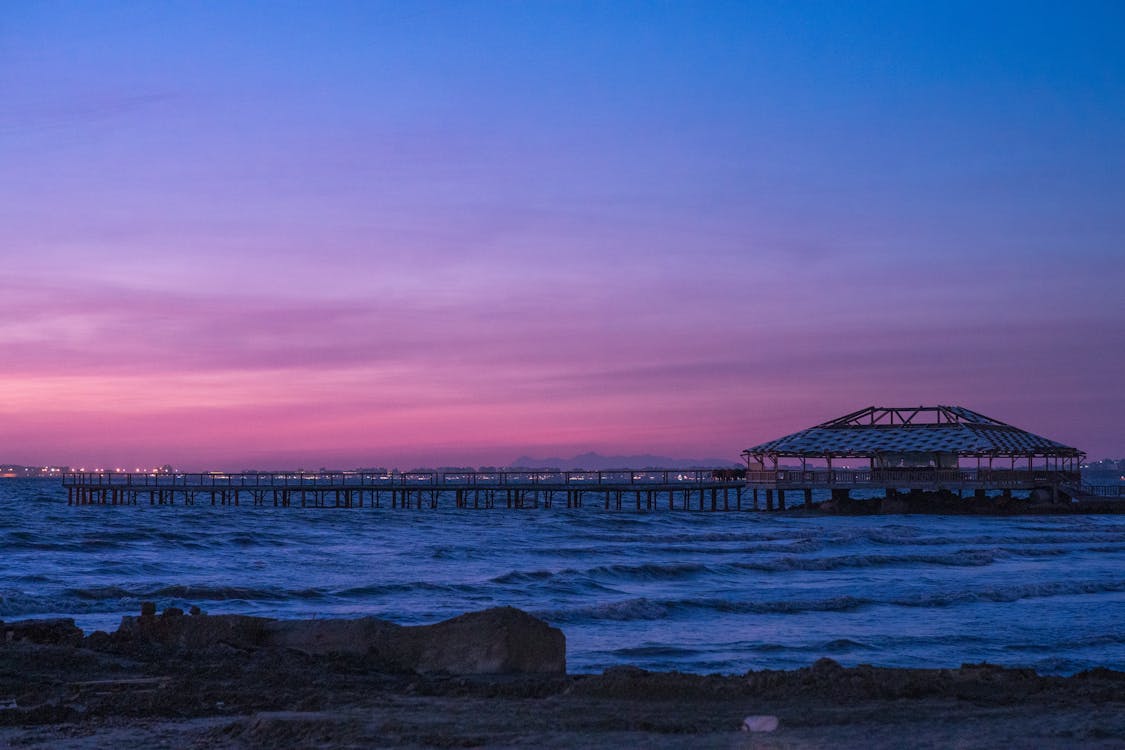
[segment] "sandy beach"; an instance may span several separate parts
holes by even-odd
[[[104,747],[406,747],[613,747],[696,748],[910,747],[1009,748],[1120,747],[1125,743],[1125,673],[1098,668],[1065,678],[981,664],[945,669],[846,668],[827,658],[791,671],[759,670],[739,675],[689,675],[618,667],[599,674],[452,674],[439,669],[424,673],[392,664],[385,649],[335,648],[331,638],[354,631],[355,622],[317,621],[314,626],[273,622],[291,645],[247,645],[244,625],[259,626],[259,618],[188,617],[152,616],[147,636],[142,618],[130,618],[117,633],[83,636],[64,622],[10,623],[0,650],[0,743],[7,747],[95,748]],[[545,655],[538,631],[527,637],[507,625],[471,636],[465,654],[495,654],[496,632],[507,632],[507,649],[531,668]],[[777,716],[778,728],[765,734],[739,731],[745,716]],[[445,631],[434,630],[454,655],[463,647]],[[160,627],[174,617],[174,633]]]

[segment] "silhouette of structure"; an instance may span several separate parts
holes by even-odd
[[[747,464],[747,484],[755,490],[766,490],[767,505],[772,507],[774,491],[782,508],[786,490],[802,492],[807,505],[813,489],[829,489],[834,499],[847,499],[851,490],[884,490],[888,496],[908,490],[971,492],[978,498],[998,490],[1009,496],[1013,490],[1026,490],[1058,500],[1061,493],[1072,496],[1080,493],[1082,451],[959,406],[880,407],[872,406],[742,451]],[[801,463],[799,470],[779,463],[785,459],[795,459]]]

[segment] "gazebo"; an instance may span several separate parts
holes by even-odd
[[[790,489],[803,490],[808,504],[813,489],[833,489],[833,497],[846,497],[850,489],[883,489],[890,495],[901,489],[973,491],[979,496],[992,489],[1001,491],[1047,489],[1054,499],[1060,487],[1078,483],[1084,452],[960,406],[868,407],[781,438],[746,449],[742,454],[747,463],[747,484],[770,491]],[[801,468],[781,464],[782,459],[797,459]],[[849,468],[833,467],[846,459]]]

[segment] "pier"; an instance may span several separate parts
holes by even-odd
[[[555,471],[513,470],[482,472],[459,471],[367,472],[220,472],[180,473],[68,472],[62,478],[70,505],[240,505],[286,507],[346,508],[381,507],[409,509],[438,508],[442,503],[461,509],[583,507],[591,504],[605,509],[727,511],[742,511],[745,482],[743,471],[728,469],[625,469],[608,471]]]
[[[519,469],[484,471],[465,470],[270,472],[67,472],[62,478],[70,505],[236,505],[332,508],[437,508],[444,504],[461,509],[583,507],[590,505],[606,509],[723,511],[784,510],[794,494],[811,510],[815,492],[827,501],[826,509],[851,500],[853,491],[882,495],[891,509],[902,494],[930,493],[985,501],[997,495],[1009,500],[1014,492],[1026,493],[1032,501],[1053,503],[1121,498],[1122,487],[1085,485],[1080,474],[1084,452],[959,406],[870,407],[743,451],[747,468],[641,469],[570,471]],[[783,459],[800,462],[798,466],[780,464]]]

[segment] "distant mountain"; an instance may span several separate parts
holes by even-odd
[[[648,454],[627,456],[603,456],[597,453],[589,452],[569,458],[556,457],[537,459],[526,456],[521,456],[510,464],[510,468],[550,468],[566,470],[597,470],[657,468],[679,469],[737,467],[743,466],[739,462],[728,459],[705,458],[701,459],[681,459]]]

